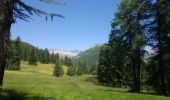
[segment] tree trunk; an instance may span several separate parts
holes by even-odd
[[[159,74],[158,81],[159,85],[158,83],[159,86],[157,87],[161,88],[159,90],[160,94],[166,95],[166,88],[165,79],[165,75],[164,71],[165,73],[164,69],[165,71],[164,66],[165,68],[164,62],[163,55],[164,57],[163,49],[164,49],[162,41],[163,41],[162,35],[167,33],[164,33],[164,30],[162,30],[164,22],[163,20],[165,19],[162,20],[162,16],[163,16],[165,15],[161,15],[160,8],[160,0],[157,0],[156,11],[156,15],[157,27],[157,31],[156,36],[158,43],[158,70]]]
[[[140,93],[140,78],[141,64],[141,60],[140,57],[141,57],[140,53],[141,55],[140,48],[138,48],[137,53],[137,74],[136,87],[136,92]]]
[[[137,77],[136,68],[135,57],[133,57],[132,59],[132,63],[133,77],[133,81],[131,89],[131,92],[136,92],[137,88]]]
[[[13,21],[13,4],[14,4],[13,0],[0,0],[0,86],[4,85],[3,84],[4,71],[6,66],[6,60],[8,48],[8,44],[10,37],[9,39],[10,35],[10,31],[11,25]]]
[[[141,48],[143,44],[144,46],[143,41],[145,40],[138,40],[139,42],[140,43],[136,45],[138,45],[136,49],[136,70],[137,68],[136,73],[137,73],[136,76],[137,74],[136,79],[137,77],[136,82],[136,92],[140,93],[140,86],[141,84],[140,83],[141,79],[140,81],[141,76],[141,72],[140,74],[141,68]],[[138,1],[139,5],[138,4],[139,7],[137,9],[137,23],[138,21],[137,30],[137,35],[141,36],[139,35],[143,36],[141,35],[145,33],[142,33],[142,30],[140,22],[141,20],[142,15],[140,5],[142,5],[143,1],[142,3],[142,0],[140,0]]]
[[[165,66],[163,56],[163,50],[162,52],[163,49],[161,40],[161,36],[159,33],[159,35],[158,38],[159,36],[158,49],[159,50],[158,53],[159,51],[158,58],[159,56],[158,61],[158,66],[159,76],[159,80],[158,81],[160,82],[158,82],[160,86],[159,85],[161,94],[166,95],[166,90],[165,77]]]
[[[140,81],[141,72],[140,74],[141,69],[141,50],[140,50],[143,44],[143,41],[145,40],[137,40],[136,46],[137,44],[137,46],[134,51],[134,57],[133,61],[134,59],[133,63],[134,62],[133,66],[134,80],[133,78],[134,82],[134,87],[133,91],[134,89],[133,93],[134,92],[140,93],[140,84],[141,86]],[[137,13],[136,18],[136,19],[138,23],[136,26],[137,30],[136,28],[136,36],[139,36],[143,34],[142,31],[140,21],[142,16],[141,11],[140,5],[142,4],[142,0],[138,0],[137,4],[138,3],[137,7],[138,6],[136,10]]]

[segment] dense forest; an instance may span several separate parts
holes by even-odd
[[[121,0],[123,1],[119,4],[117,12],[115,13],[115,17],[112,22],[112,30],[109,39],[108,43],[101,47],[98,70],[98,79],[103,85],[107,85],[115,87],[130,87],[129,91],[134,92],[140,92],[146,89],[155,90],[155,93],[162,95],[170,95],[170,36],[170,1],[168,0]]]
[[[59,60],[59,54],[53,54],[55,53],[50,54],[47,48],[45,49],[39,49],[39,48],[25,42],[21,41],[20,37],[16,38],[18,39],[12,40],[11,39],[10,43],[7,60],[7,69],[16,69],[16,70],[20,69],[20,61],[29,61],[27,62],[31,65],[35,65],[36,67],[38,61],[39,62],[46,64],[51,63],[55,63],[58,58]]]
[[[80,61],[77,63],[73,63],[72,59],[69,57],[65,56],[64,58],[60,57],[60,56],[57,52],[55,55],[52,51],[52,53],[49,53],[49,51],[47,48],[43,49],[39,49],[39,48],[32,45],[28,43],[21,41],[20,37],[18,37],[14,40],[11,40],[8,53],[7,61],[7,65],[6,69],[11,70],[19,70],[21,69],[20,66],[21,61],[28,61],[29,66],[30,65],[37,66],[38,62],[45,64],[55,64],[54,73],[54,75],[59,77],[63,75],[64,74],[63,71],[62,67],[63,65],[68,67],[68,70],[67,75],[71,76],[75,76],[76,75],[80,76],[84,74],[96,74],[97,65],[96,64],[92,64],[86,65],[88,64],[84,61]],[[56,74],[57,73],[59,74]]]

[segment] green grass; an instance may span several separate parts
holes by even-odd
[[[21,69],[21,71],[6,71],[5,74],[4,84],[4,88],[0,95],[0,100],[170,100],[170,98],[168,97],[164,97],[151,95],[141,94],[135,94],[129,93],[123,90],[108,87],[100,86],[94,84],[88,81],[87,80],[89,76],[73,77],[69,77],[65,75],[61,78],[54,77],[52,74],[54,65],[48,64],[40,64],[39,62],[38,66],[33,66],[27,65],[27,62],[22,62]],[[65,71],[68,70],[66,69],[68,68],[64,67]]]

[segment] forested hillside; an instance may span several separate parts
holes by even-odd
[[[100,46],[96,46],[91,48],[87,50],[85,50],[85,51],[80,53],[78,56],[74,57],[72,58],[74,59],[72,59],[74,63],[78,63],[80,60],[80,62],[84,62],[85,61],[88,65],[97,64],[98,62],[99,54],[100,50]]]
[[[13,40],[10,41],[8,52],[7,63],[7,69],[14,69],[19,70],[20,68],[20,61],[29,61],[27,62],[31,65],[35,65],[36,67],[37,63],[37,62],[41,62],[45,64],[51,63],[55,63],[57,58],[58,59],[59,59],[59,55],[57,54],[53,54],[55,53],[50,54],[47,48],[45,49],[39,49],[39,48],[32,45],[28,43],[21,41],[22,40],[18,37],[17,39]]]

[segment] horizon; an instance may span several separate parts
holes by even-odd
[[[46,21],[44,16],[40,17],[39,17],[35,15],[31,16],[33,20],[28,20],[31,22],[26,22],[18,19],[17,23],[13,24],[12,27],[12,31],[11,29],[12,34],[11,38],[14,39],[19,36],[21,40],[42,49],[46,48],[50,49],[57,48],[63,50],[85,50],[94,44],[107,43],[108,38],[111,31],[111,22],[117,9],[117,5],[119,4],[121,0],[111,1],[113,0],[99,0],[101,1],[96,0],[90,1],[92,0],[85,0],[81,1],[77,0],[71,1],[73,0],[59,0],[62,2],[66,4],[67,5],[50,5],[36,1],[34,2],[33,2],[25,0],[22,0],[28,4],[32,4],[33,6],[38,8],[49,12],[53,12],[58,11],[55,13],[63,15],[66,18],[64,19],[56,17],[53,22],[50,20]]]

